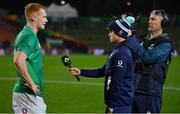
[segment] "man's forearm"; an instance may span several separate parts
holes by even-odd
[[[26,62],[21,61],[20,62],[16,64],[16,66],[18,70],[22,77],[29,86],[33,85],[34,83],[30,76],[29,71],[28,73],[27,67],[25,63]]]
[[[34,83],[32,79],[31,78],[26,65],[26,61],[27,57],[25,53],[21,51],[19,51],[15,54],[14,59],[14,64],[15,64],[18,71],[22,76],[22,77],[29,86],[33,85]]]

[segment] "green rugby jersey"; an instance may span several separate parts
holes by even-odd
[[[28,70],[29,73],[31,77],[35,84],[39,86],[40,88],[40,93],[37,95],[42,97],[44,89],[44,84],[43,79],[44,81],[43,71],[42,56],[41,47],[38,40],[37,36],[34,33],[30,27],[26,26],[25,25],[23,29],[17,36],[14,45],[14,55],[17,51],[21,51],[24,52],[27,56],[26,63]],[[17,81],[14,87],[13,91],[15,92],[26,93],[33,94],[33,93],[28,87],[24,85],[25,82],[22,77],[21,75],[17,70]]]

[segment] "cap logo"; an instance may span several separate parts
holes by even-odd
[[[123,34],[123,30],[121,30],[118,32],[121,36]]]

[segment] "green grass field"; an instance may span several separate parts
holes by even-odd
[[[50,113],[103,113],[105,108],[103,96],[103,86],[104,78],[95,78],[97,79],[89,78],[85,78],[81,77],[81,81],[77,82],[75,78],[70,75],[67,69],[63,65],[60,60],[60,56],[44,56],[44,63],[45,85],[45,89],[44,98],[47,105],[47,112]],[[163,101],[162,112],[174,113],[180,112],[180,104],[179,106],[180,100],[180,71],[178,70],[180,67],[180,58],[176,57],[177,58],[173,58],[172,63],[170,67],[164,90]],[[12,62],[12,56],[2,56],[0,59],[0,113],[12,113],[12,89],[16,79],[15,72],[15,68]],[[104,64],[106,60],[106,56],[79,55],[71,55],[72,65],[73,66],[81,68],[96,68],[100,67]]]

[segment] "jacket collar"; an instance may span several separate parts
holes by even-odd
[[[114,49],[116,49],[122,46],[126,46],[126,47],[130,48],[131,51],[133,51],[133,53],[137,53],[137,42],[138,42],[136,37],[137,36],[133,35],[127,38],[127,39],[120,43],[115,45]]]

